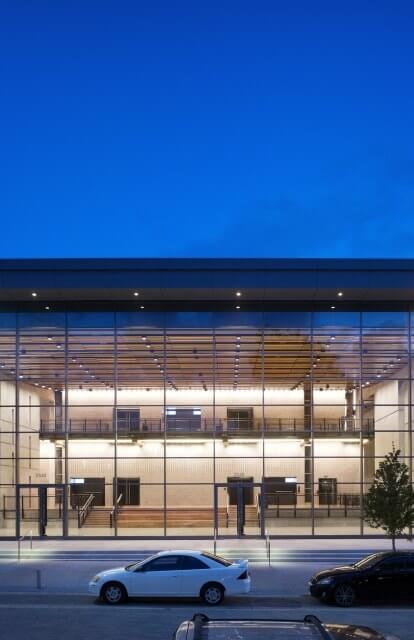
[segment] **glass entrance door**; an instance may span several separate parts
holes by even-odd
[[[17,494],[16,533],[17,537],[28,534],[32,531],[33,536],[45,537],[46,536],[61,536],[65,534],[65,515],[67,512],[67,499],[64,484],[51,485],[37,484],[21,484],[16,487]]]
[[[228,482],[216,484],[214,490],[214,524],[217,537],[227,537],[264,536],[265,532],[264,511],[260,509],[261,501],[262,487],[261,483],[254,483],[251,478],[228,478]]]

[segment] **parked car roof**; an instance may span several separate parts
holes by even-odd
[[[210,619],[204,614],[195,614],[192,619],[184,622],[179,626],[174,636],[174,640],[257,640],[258,636],[262,640],[350,640],[364,638],[364,640],[387,640],[381,635],[367,627],[351,625],[331,624],[323,624],[315,615],[307,615],[301,620],[261,619]]]

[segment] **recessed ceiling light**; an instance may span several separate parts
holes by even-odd
[[[37,293],[35,292],[33,292],[31,293],[32,297],[37,297]]]
[[[45,308],[45,310],[50,310],[50,306],[46,305]]]
[[[135,291],[133,295],[137,297],[138,295],[139,297],[139,292]]]
[[[239,304],[238,306],[237,304],[236,309],[239,310],[240,308]]]
[[[341,291],[340,291],[337,293],[338,297],[342,297],[343,296],[343,292]]]
[[[330,308],[333,310],[336,308],[333,304]]]
[[[142,336],[142,340],[145,341],[147,340],[146,336]]]
[[[48,341],[52,341],[52,337],[50,336],[48,336],[47,339]]]
[[[145,308],[144,305],[141,305],[140,308],[142,310]]]
[[[237,291],[236,294],[237,297],[239,297],[243,294],[239,291]]]

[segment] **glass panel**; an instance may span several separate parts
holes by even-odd
[[[15,535],[15,466],[16,446],[15,437],[16,415],[15,407],[16,397],[16,314],[0,313],[0,535]]]
[[[70,535],[80,535],[107,536],[114,535],[115,530],[112,512],[114,502],[115,450],[115,436],[116,416],[114,410],[114,362],[115,338],[113,313],[86,313],[68,313],[67,320],[68,331],[67,340],[68,351],[67,358],[67,429],[68,433],[67,470],[67,478],[69,486],[69,512],[68,523]],[[61,441],[55,440],[55,446],[59,446]]]

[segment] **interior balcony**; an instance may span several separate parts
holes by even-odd
[[[362,422],[353,418],[342,417],[337,419],[327,418],[313,419],[312,429],[303,419],[289,418],[254,419],[247,421],[234,421],[222,419],[205,419],[197,420],[190,418],[164,421],[160,419],[143,419],[129,424],[119,423],[115,425],[114,421],[102,419],[69,419],[66,426],[62,420],[40,421],[39,435],[42,439],[64,439],[66,428],[69,439],[77,439],[114,438],[116,432],[119,439],[130,439],[135,440],[171,438],[219,438],[224,441],[234,438],[308,438],[312,435],[317,438],[339,438],[343,439],[370,438],[374,436],[374,419],[367,419]]]

